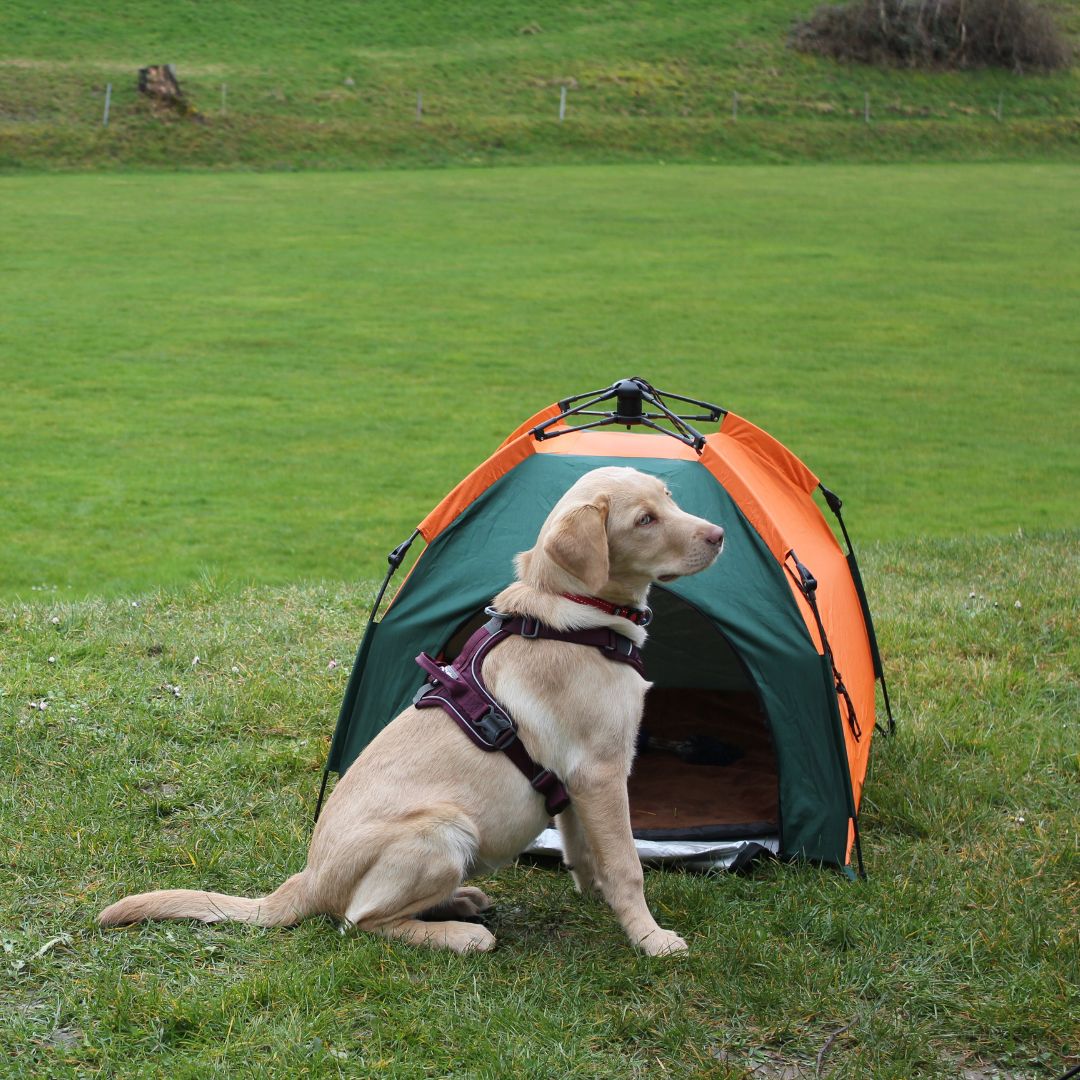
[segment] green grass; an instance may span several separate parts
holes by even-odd
[[[1076,1061],[1078,997],[1078,491],[1075,239],[1080,187],[1077,162],[1078,77],[894,72],[834,65],[787,49],[790,22],[814,5],[794,0],[568,5],[321,4],[151,3],[132,13],[111,2],[46,9],[18,0],[0,8],[0,161],[4,258],[0,271],[0,446],[0,746],[10,775],[0,790],[0,1071],[6,1076],[747,1076],[813,1075],[818,1054],[832,1078],[954,1077],[964,1064],[1001,1077],[1054,1077]],[[636,957],[603,905],[576,898],[565,874],[521,864],[490,881],[499,951],[465,959],[348,937],[318,918],[291,932],[179,925],[100,933],[93,914],[128,889],[195,884],[254,895],[300,867],[329,738],[383,554],[522,417],[553,399],[631,374],[717,401],[769,429],[842,494],[869,584],[901,730],[875,747],[862,810],[867,883],[804,866],[761,865],[747,878],[650,873],[646,892],[661,920],[689,938],[690,956],[667,964]],[[205,122],[154,120],[133,91],[139,65],[173,61]],[[286,170],[649,161],[630,167],[284,174]],[[1020,160],[1026,165],[846,167],[835,162]],[[266,177],[123,172],[179,168],[274,170]],[[834,162],[777,168],[672,167],[673,162]],[[110,128],[99,125],[105,83],[115,90]],[[113,176],[41,176],[47,170],[121,170]],[[554,122],[560,85],[570,86],[567,122]],[[1061,19],[1076,37],[1080,5],[1068,0]]]
[[[1077,361],[1072,305],[1080,283],[1075,223],[1080,215],[1080,174],[1073,166],[564,168],[350,175],[41,177],[3,180],[5,259],[0,278],[0,371],[3,377],[0,597],[117,595],[209,577],[231,583],[369,579],[382,574],[385,553],[522,419],[553,400],[634,374],[728,407],[771,431],[845,498],[856,543],[892,537],[1004,533],[1078,526]]]
[[[505,162],[709,161],[1076,159],[1080,87],[1075,73],[1020,77],[1008,72],[923,73],[841,65],[795,52],[786,45],[792,25],[816,6],[813,0],[661,0],[634,4],[613,0],[586,5],[473,2],[456,4],[393,0],[321,3],[316,18],[307,6],[278,0],[210,5],[152,0],[137,11],[116,2],[67,4],[52,13],[26,0],[12,0],[0,10],[0,168],[69,169],[132,167],[355,168]],[[153,118],[135,90],[139,66],[172,61],[204,122],[171,122]],[[1059,3],[1060,23],[1073,41],[1080,37],[1080,2]],[[109,129],[101,124],[106,83],[114,87]],[[569,87],[567,120],[557,123],[559,91]],[[865,94],[870,94],[873,124],[863,123]],[[416,93],[423,93],[424,119],[416,121]],[[738,119],[731,117],[734,93],[739,94]]]
[[[1074,1060],[1080,999],[1077,820],[1080,809],[1078,539],[1076,530],[1032,538],[904,541],[867,546],[863,559],[900,723],[896,737],[877,740],[864,802],[862,835],[870,877],[864,884],[807,866],[761,865],[748,877],[649,873],[645,892],[663,922],[685,933],[692,952],[672,963],[632,955],[610,911],[575,895],[565,874],[524,864],[492,878],[498,951],[464,959],[340,934],[318,918],[293,931],[163,924],[105,933],[91,923],[97,910],[127,890],[195,884],[254,895],[301,866],[318,779],[371,586],[259,588],[238,594],[206,583],[124,599],[10,604],[0,612],[0,747],[9,770],[0,800],[0,992],[5,1003],[0,1048],[4,1076],[386,1076],[744,1077],[801,1065],[809,1076],[831,1036],[824,1071],[835,1079],[955,1077],[963,1064],[1010,1077],[1056,1077]]]

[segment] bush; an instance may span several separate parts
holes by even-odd
[[[847,61],[939,68],[1003,67],[1017,72],[1048,71],[1070,66],[1073,50],[1049,11],[1031,0],[854,0],[844,5],[824,5],[793,29],[793,47]]]

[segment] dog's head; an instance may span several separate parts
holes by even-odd
[[[588,473],[577,481],[557,503],[542,528],[535,547],[519,556],[518,569],[521,580],[545,591],[556,592],[584,589],[593,594],[610,593],[613,600],[642,596],[652,581],[664,582],[704,570],[714,562],[723,547],[723,528],[681,510],[661,480],[628,467],[605,467]]]

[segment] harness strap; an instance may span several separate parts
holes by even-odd
[[[502,751],[544,798],[547,812],[555,816],[569,805],[570,799],[564,785],[554,773],[535,762],[518,737],[517,725],[490,693],[482,676],[482,663],[488,652],[507,637],[515,634],[525,638],[555,640],[599,648],[608,659],[632,665],[642,676],[644,672],[640,651],[631,640],[606,627],[563,632],[527,617],[508,617],[488,609],[493,618],[472,635],[452,663],[440,664],[424,652],[415,659],[428,675],[428,680],[418,691],[413,703],[417,708],[440,707],[448,714],[476,746],[486,752]]]
[[[528,638],[552,640],[594,647],[600,649],[607,659],[629,664],[644,678],[645,670],[641,652],[631,639],[608,627],[598,627],[568,631],[559,630],[542,623],[535,619],[519,616],[510,619],[495,613],[486,628],[498,621],[506,632]]]

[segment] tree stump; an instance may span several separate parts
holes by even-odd
[[[196,108],[189,101],[180,86],[172,64],[152,65],[139,69],[138,90],[149,98],[155,113],[172,113],[183,116],[201,119]]]

